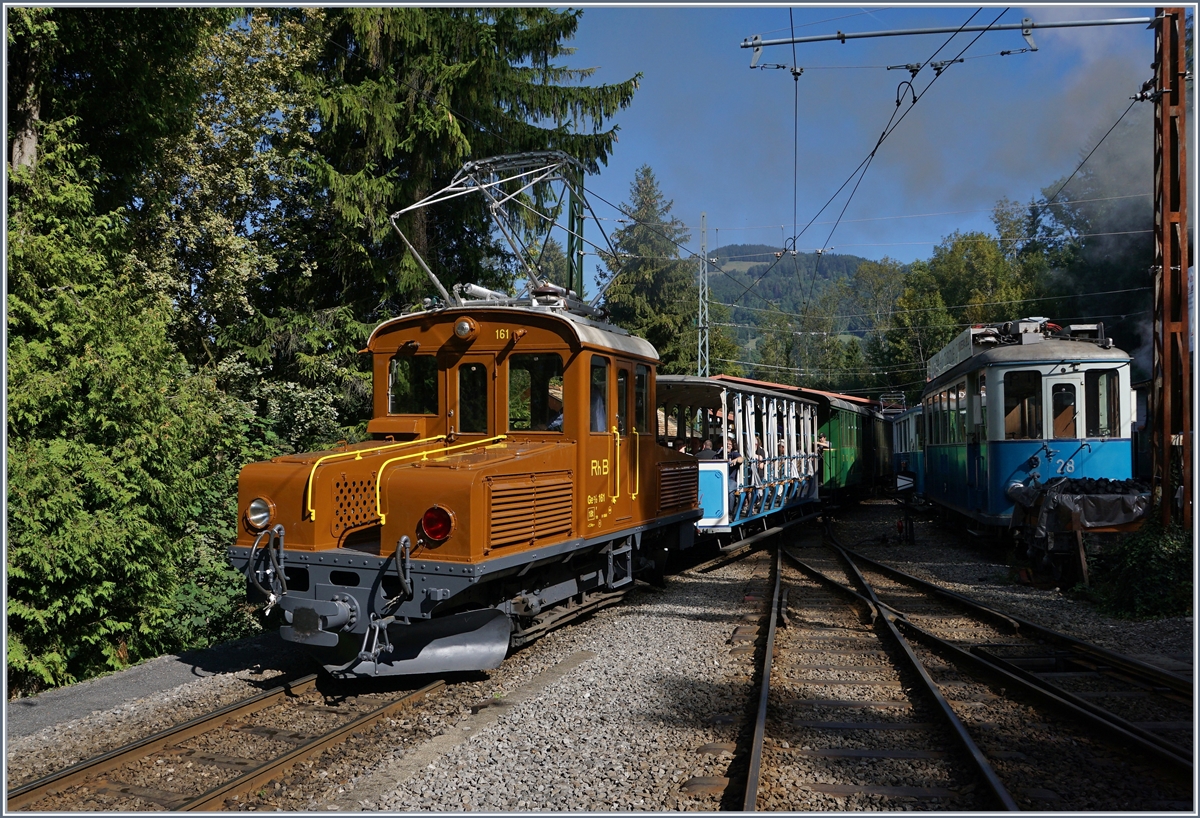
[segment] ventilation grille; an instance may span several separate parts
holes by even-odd
[[[698,504],[698,465],[685,463],[677,465],[660,464],[659,479],[659,512],[681,508],[691,508]]]
[[[495,548],[520,544],[532,545],[552,537],[569,537],[572,532],[573,502],[573,482],[570,470],[546,473],[504,476],[488,478],[489,508],[488,547]]]
[[[375,479],[373,474],[368,477],[350,479],[344,474],[332,483],[332,511],[330,527],[333,538],[338,539],[345,531],[378,521],[378,513],[375,500]]]

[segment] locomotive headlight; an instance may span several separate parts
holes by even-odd
[[[478,326],[475,321],[467,317],[458,319],[454,327],[454,333],[457,339],[464,341],[470,340],[474,338],[478,330]]]
[[[247,521],[251,528],[258,530],[264,529],[270,524],[274,511],[274,505],[270,500],[259,497],[252,500],[247,508],[246,515]]]
[[[435,505],[426,511],[421,520],[421,527],[426,536],[434,542],[441,543],[449,537],[454,528],[454,516],[449,510],[439,505]]]

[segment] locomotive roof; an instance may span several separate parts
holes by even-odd
[[[1130,355],[1113,346],[1107,349],[1085,340],[1073,340],[1049,337],[1038,343],[1026,344],[1003,344],[984,350],[965,360],[926,384],[925,392],[938,389],[970,372],[986,367],[999,365],[1040,364],[1063,362],[1106,362],[1123,363],[1131,360]]]
[[[785,398],[803,403],[816,404],[813,400],[796,395],[793,390],[783,391],[787,388],[771,389],[731,382],[731,379],[683,375],[659,375],[657,379],[660,402],[663,397],[663,389],[668,391],[677,404],[695,406],[716,407],[720,405],[719,395],[722,390],[731,390],[762,397]]]
[[[572,337],[582,345],[601,348],[658,361],[658,354],[651,343],[614,325],[597,321],[567,310],[542,306],[501,304],[492,304],[485,301],[474,301],[462,306],[445,307],[405,314],[382,322],[373,330],[366,347],[373,350],[376,339],[383,333],[433,316],[440,322],[452,322],[461,316],[481,317],[481,313],[511,314],[514,320],[520,323],[534,317],[550,319],[561,322]]]

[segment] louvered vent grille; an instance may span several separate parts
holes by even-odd
[[[375,499],[375,482],[374,475],[367,477],[349,478],[344,474],[339,478],[334,480],[332,487],[332,500],[331,533],[336,540],[346,531],[377,521],[378,515]]]
[[[573,498],[573,484],[571,471],[553,472],[488,478],[489,490],[489,514],[488,547],[495,548],[524,543],[531,544],[553,537],[566,537],[572,534]]]
[[[693,507],[698,503],[698,467],[694,464],[669,465],[661,464],[659,474],[659,511]]]

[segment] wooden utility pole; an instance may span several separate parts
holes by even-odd
[[[1156,254],[1154,272],[1153,370],[1150,414],[1153,425],[1153,489],[1159,501],[1163,525],[1177,521],[1190,530],[1193,518],[1192,423],[1192,398],[1188,290],[1190,258],[1188,219],[1186,104],[1185,8],[1159,8],[1156,15],[1155,78],[1155,207]]]

